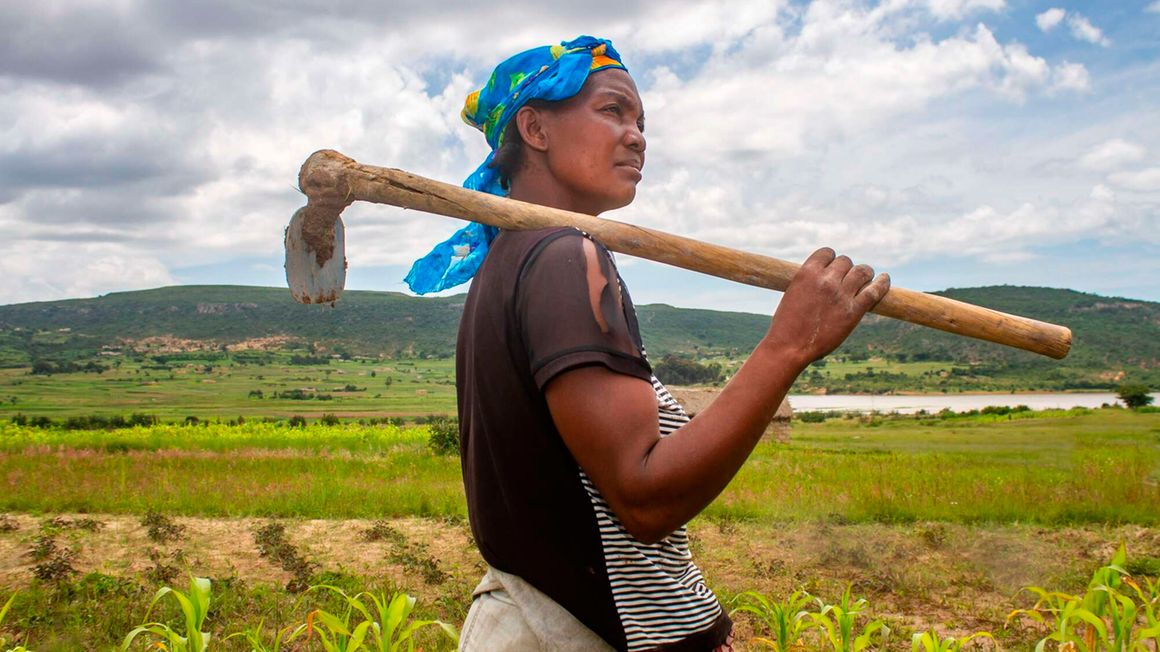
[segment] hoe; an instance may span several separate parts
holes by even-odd
[[[341,294],[345,281],[344,228],[339,213],[355,200],[398,206],[481,223],[508,230],[532,230],[569,225],[591,234],[611,250],[763,288],[785,291],[799,266],[793,263],[607,219],[517,201],[438,182],[400,170],[362,164],[333,150],[320,150],[306,160],[299,173],[299,188],[307,197],[307,205],[295,213],[285,234],[287,280],[294,298],[301,303],[335,303]],[[881,315],[953,333],[1015,347],[1059,359],[1066,356],[1071,346],[1071,331],[1065,327],[1013,315],[922,292],[893,287],[872,312]]]

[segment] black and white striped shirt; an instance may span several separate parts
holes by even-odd
[[[722,609],[715,595],[705,584],[699,569],[692,561],[686,528],[682,527],[654,545],[641,543],[629,534],[582,469],[579,478],[592,502],[598,524],[610,586],[630,651],[655,649],[684,639],[713,625],[722,616]],[[651,382],[657,398],[660,435],[666,437],[690,420],[680,405],[656,377],[652,375]]]

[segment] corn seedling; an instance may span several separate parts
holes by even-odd
[[[191,577],[188,595],[166,586],[159,590],[151,602],[145,616],[146,621],[160,599],[169,594],[179,603],[184,619],[185,636],[162,622],[148,622],[134,629],[127,634],[122,645],[122,650],[129,650],[137,635],[146,634],[156,639],[154,645],[170,652],[206,652],[210,639],[210,633],[202,631],[210,605],[211,584],[210,579]]]
[[[1039,587],[1031,586],[1024,589],[1040,597],[1031,609],[1016,609],[1009,614],[1008,623],[1019,617],[1025,617],[1050,628],[1051,633],[1039,641],[1035,649],[1038,652],[1045,650],[1048,641],[1054,641],[1059,645],[1059,649],[1074,649],[1084,652],[1089,652],[1095,649],[1095,639],[1098,635],[1102,640],[1106,635],[1106,627],[1104,622],[1084,607],[1081,597],[1061,592],[1047,591]],[[1086,624],[1092,633],[1083,635],[1076,633]],[[1049,624],[1046,614],[1052,619]]]
[[[383,594],[376,595],[367,591],[351,597],[337,587],[326,585],[317,585],[309,590],[326,590],[336,593],[347,603],[342,617],[319,609],[309,613],[306,624],[287,639],[288,642],[305,632],[308,638],[317,633],[321,644],[326,652],[352,652],[366,648],[378,652],[414,652],[414,635],[419,629],[432,625],[440,627],[453,641],[458,642],[458,634],[454,627],[440,621],[408,621],[415,604],[416,599],[403,593],[396,593],[389,599]],[[362,617],[362,622],[352,622],[352,618]]]
[[[805,607],[812,601],[812,596],[803,590],[798,590],[783,601],[773,601],[763,594],[753,591],[741,593],[734,598],[734,603],[740,604],[730,614],[746,613],[756,617],[761,625],[770,632],[770,637],[754,637],[753,642],[777,652],[793,652],[807,649],[803,639],[806,633],[815,625]]]
[[[1021,616],[1050,627],[1050,633],[1038,642],[1035,651],[1045,650],[1048,641],[1055,641],[1061,650],[1068,649],[1084,652],[1153,652],[1160,643],[1160,622],[1157,618],[1160,607],[1160,585],[1147,578],[1142,578],[1143,585],[1130,577],[1124,567],[1127,555],[1122,544],[1108,564],[1095,571],[1084,595],[1080,596],[1048,591],[1034,586],[1024,588],[1039,597],[1032,609],[1016,609],[1008,617],[1008,622]]]
[[[15,592],[0,609],[0,625],[2,625],[6,615],[16,598]],[[18,646],[16,647],[7,649],[7,652],[30,652],[23,646]],[[3,647],[7,645],[6,639],[0,637],[0,647]]]
[[[912,634],[912,652],[958,652],[974,639],[987,638],[994,641],[994,637],[988,632],[978,632],[962,638],[948,637],[942,638],[932,627],[930,631]]]
[[[1124,582],[1133,589],[1140,601],[1140,615],[1144,622],[1144,628],[1138,633],[1141,640],[1152,640],[1157,643],[1155,647],[1160,648],[1160,578],[1154,581],[1148,578],[1142,578],[1143,587],[1131,578],[1125,578]]]
[[[822,631],[822,644],[836,652],[859,652],[870,649],[877,637],[879,645],[883,644],[891,631],[882,620],[876,620],[866,624],[860,633],[855,634],[855,623],[868,602],[863,598],[852,599],[849,584],[838,603],[830,605],[825,604],[819,599],[815,599],[820,608],[819,612],[808,614]]]
[[[255,627],[246,629],[226,636],[225,640],[236,638],[244,638],[250,647],[252,652],[282,652],[285,642],[298,635],[307,625],[303,624],[296,626],[288,626],[276,631],[271,642],[267,646],[264,631],[264,619]]]

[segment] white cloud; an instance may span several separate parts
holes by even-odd
[[[1083,92],[1090,90],[1090,76],[1085,66],[1080,63],[1071,63],[1065,61],[1054,68],[1052,72],[1052,85],[1053,89],[1068,91]]]
[[[1104,36],[1101,30],[1090,22],[1087,18],[1080,14],[1076,13],[1071,13],[1067,19],[1072,35],[1076,38],[1090,43],[1107,47],[1111,47],[1111,40]]]
[[[1046,32],[1051,30],[1057,26],[1065,17],[1066,11],[1060,8],[1051,8],[1035,16],[1036,18],[1036,23],[1040,30]]]
[[[1155,13],[1160,13],[1160,0],[1156,0],[1148,5],[1145,10],[1146,12]]]
[[[883,265],[951,257],[1000,264],[1040,255],[1034,246],[1113,236],[1127,223],[1156,225],[1155,170],[1137,170],[1160,145],[1155,121],[1112,119],[1141,110],[1119,105],[1115,79],[1100,80],[1103,105],[1094,108],[1089,68],[1040,53],[983,22],[1007,8],[1002,0],[855,0],[617,3],[593,0],[615,14],[516,3],[495,9],[518,26],[496,38],[485,38],[489,23],[470,11],[449,14],[419,5],[400,24],[375,3],[349,4],[349,12],[320,15],[288,2],[276,11],[235,3],[217,22],[184,13],[152,28],[142,17],[161,6],[124,3],[117,16],[134,33],[154,32],[168,47],[120,57],[126,69],[85,84],[63,54],[41,78],[27,56],[18,76],[0,67],[0,147],[0,228],[11,235],[0,249],[1,271],[10,281],[0,302],[73,296],[173,282],[170,271],[245,259],[247,268],[279,267],[282,229],[303,198],[294,190],[296,168],[312,150],[330,146],[369,163],[398,167],[458,183],[487,153],[481,137],[457,118],[462,100],[500,57],[526,47],[585,32],[613,37],[642,89],[649,116],[649,159],[636,204],[611,217],[781,257],[800,259],[823,243]],[[461,225],[456,221],[382,206],[354,205],[345,213],[351,268],[406,264]],[[1137,90],[1133,96],[1148,111],[1155,96]],[[85,41],[88,52],[98,52],[104,41]]]
[[[1118,172],[1109,176],[1109,181],[1115,185],[1130,190],[1140,192],[1160,192],[1160,167],[1153,167],[1133,172]]]
[[[993,11],[1002,11],[1006,6],[1005,0],[924,0],[924,3],[935,17],[944,20],[958,19],[971,12],[980,10]]]
[[[1115,138],[1104,142],[1092,148],[1080,158],[1079,163],[1084,168],[1101,171],[1108,171],[1117,169],[1129,164],[1138,162],[1146,156],[1147,150],[1141,145],[1118,138]]]
[[[102,243],[52,242],[33,240],[9,241],[0,247],[0,275],[17,282],[6,283],[0,290],[0,304],[21,301],[62,297],[85,297],[116,290],[144,289],[176,284],[166,265],[158,259],[130,246]]]

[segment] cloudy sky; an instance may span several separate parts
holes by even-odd
[[[228,283],[284,287],[281,232],[302,198],[295,190],[297,168],[312,150],[331,147],[365,161],[457,183],[487,154],[482,137],[457,118],[463,99],[500,59],[519,50],[584,34],[611,37],[639,85],[648,115],[648,160],[635,204],[607,216],[795,261],[826,244],[891,273],[897,285],[925,290],[1003,283],[1067,288],[1160,301],[1160,1],[944,0],[698,2],[594,0],[584,3],[493,3],[342,0],[17,0],[0,5],[0,271],[0,303],[46,300],[176,284]],[[410,262],[459,226],[455,221],[381,206],[357,206],[347,210],[348,289],[399,290]],[[749,311],[769,310],[773,294],[621,257],[621,270],[637,302]]]

